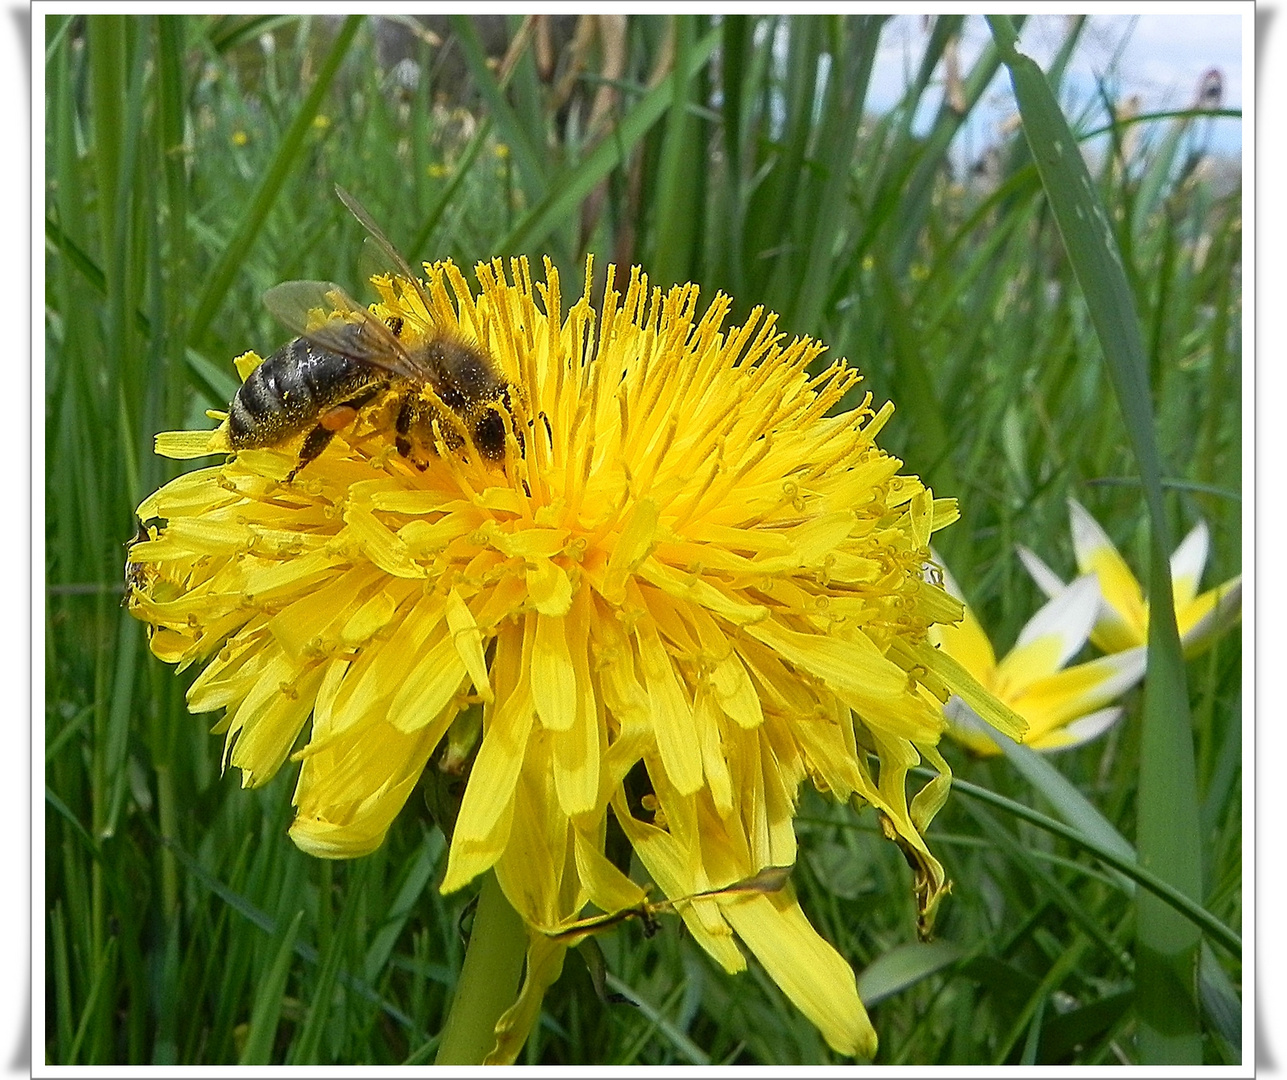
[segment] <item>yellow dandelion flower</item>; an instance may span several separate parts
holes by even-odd
[[[662,291],[633,269],[623,297],[610,282],[598,310],[586,290],[565,316],[558,274],[547,259],[544,283],[533,285],[526,259],[479,264],[477,294],[451,262],[428,265],[424,296],[379,277],[376,313],[408,334],[449,333],[478,343],[515,390],[505,412],[504,454],[480,455],[465,425],[451,448],[435,419],[436,454],[417,462],[398,450],[387,401],[371,401],[294,480],[298,443],[252,450],[171,481],[138,507],[147,535],[130,550],[130,610],[151,625],[151,649],[167,662],[204,665],[187,696],[194,713],[224,709],[225,756],[249,787],[265,783],[289,758],[300,762],[291,837],[307,853],[352,858],[377,848],[453,721],[480,706],[481,734],[451,839],[443,890],[458,889],[491,868],[530,932],[525,990],[499,1027],[495,1060],[513,1060],[588,906],[613,913],[641,906],[648,895],[604,855],[605,822],[611,814],[698,943],[730,973],[745,968],[747,948],[840,1054],[871,1056],[877,1044],[848,962],[811,927],[791,888],[728,888],[796,861],[793,813],[801,782],[878,811],[882,828],[915,866],[919,910],[926,929],[947,882],[923,835],[947,794],[951,774],[938,751],[943,703],[953,692],[1016,738],[1023,722],[988,696],[961,665],[929,643],[929,627],[961,618],[961,605],[922,575],[931,534],[957,517],[954,501],[938,499],[874,441],[893,408],[834,411],[860,379],[842,360],[811,376],[824,347],[806,338],[784,342],[772,315],[756,308],[742,327],[724,327],[732,301],[719,295],[701,315],[695,285]],[[228,449],[226,427],[158,436],[160,452],[187,458]],[[909,799],[908,771],[924,759],[939,775]],[[244,379],[259,358],[248,354],[238,365]]]
[[[238,129],[231,134],[231,141],[234,146],[243,147],[247,145],[250,141],[249,136],[244,130]]]

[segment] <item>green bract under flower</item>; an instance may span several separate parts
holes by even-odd
[[[649,291],[645,275],[633,270],[624,298],[611,286],[597,312],[586,292],[564,317],[558,275],[547,261],[545,284],[533,286],[525,260],[479,264],[477,296],[451,263],[427,265],[427,309],[386,278],[374,314],[465,336],[487,350],[516,391],[504,461],[486,461],[467,444],[419,467],[396,452],[387,406],[376,400],[289,484],[297,444],[251,451],[172,481],[138,507],[149,537],[131,548],[131,611],[152,626],[152,650],[167,662],[204,665],[187,698],[193,712],[225,709],[226,754],[248,787],[266,782],[290,757],[300,762],[292,837],[303,850],[325,857],[356,857],[378,846],[455,717],[480,704],[483,729],[453,833],[443,890],[457,889],[491,867],[532,933],[527,984],[506,1029],[519,1046],[567,947],[558,935],[592,905],[607,913],[639,905],[646,894],[603,854],[606,818],[613,815],[661,892],[673,899],[713,891],[796,861],[793,812],[801,782],[879,810],[883,827],[915,865],[921,916],[927,925],[947,883],[923,836],[948,791],[948,770],[936,747],[951,692],[1016,737],[1023,724],[928,640],[929,627],[961,618],[961,604],[923,577],[931,534],[957,515],[874,443],[892,408],[831,413],[860,377],[842,362],[809,375],[824,347],[807,339],[783,344],[772,316],[757,308],[743,327],[723,328],[731,301],[719,295],[699,318],[695,285]],[[675,905],[695,939],[730,973],[745,967],[745,945],[839,1053],[871,1056],[876,1043],[847,962],[812,929],[790,888],[699,896]],[[159,436],[160,452],[187,457],[227,449],[221,431]],[[924,759],[940,774],[908,801],[908,770]]]

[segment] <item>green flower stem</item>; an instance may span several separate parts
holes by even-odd
[[[495,1045],[495,1024],[516,999],[527,948],[527,935],[523,921],[506,899],[493,872],[488,872],[483,883],[470,937],[455,996],[444,1026],[435,1064],[482,1064]]]

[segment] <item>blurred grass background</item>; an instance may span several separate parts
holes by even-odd
[[[880,116],[865,107],[885,16],[598,16],[411,19],[53,14],[45,19],[46,519],[44,923],[46,1063],[412,1063],[430,1061],[461,958],[466,896],[438,896],[444,844],[414,796],[381,851],[350,864],[308,860],[286,839],[293,769],[253,793],[219,771],[220,742],[182,704],[189,678],[151,659],[141,627],[119,607],[124,544],[134,533],[133,506],[180,468],[150,452],[155,431],[196,425],[236,391],[232,357],[285,339],[258,302],[263,289],[289,278],[337,279],[361,297],[360,229],[331,193],[337,181],[360,198],[410,260],[551,254],[569,290],[578,290],[586,251],[596,252],[596,298],[608,263],[644,265],[657,285],[689,280],[733,294],[737,319],[759,303],[779,312],[784,331],[818,336],[861,368],[876,399],[898,406],[881,442],[963,510],[938,547],[1003,652],[1041,601],[1012,551],[1021,541],[1065,573],[1073,568],[1064,497],[1072,493],[1103,523],[1142,578],[1148,564],[1147,521],[1133,457],[1087,312],[1021,132],[1002,137],[976,169],[963,169],[950,149],[1001,63],[991,47],[970,67],[955,59],[961,16],[939,16],[926,29],[903,101]],[[945,746],[961,783],[929,837],[955,883],[932,944],[916,944],[909,869],[873,819],[804,795],[795,881],[814,924],[854,965],[881,1039],[881,1064],[1126,1063],[1138,1061],[1132,894],[1078,843],[1018,814],[1017,803],[1059,816],[1059,791],[1024,778],[1003,759],[978,762]],[[1239,572],[1241,545],[1241,189],[1217,184],[1201,149],[1202,111],[1105,119],[1110,97],[1068,110],[1075,132],[1095,139],[1092,170],[1122,254],[1145,342],[1171,531],[1178,537],[1201,517],[1213,530],[1208,585]],[[650,940],[628,925],[600,939],[612,989],[641,1004],[604,1004],[585,967],[572,956],[524,1053],[530,1063],[828,1063],[831,1052],[761,971],[726,977],[673,924]],[[1203,890],[1198,903],[1235,931],[1242,921],[1241,649],[1234,633],[1188,666],[1197,787]],[[1107,737],[1050,761],[1123,837],[1136,836],[1140,744],[1137,700]],[[1241,1060],[1241,956],[1204,946],[1200,971],[1202,1055],[1209,1064]],[[1085,28],[1073,18],[1049,75],[1056,88]]]

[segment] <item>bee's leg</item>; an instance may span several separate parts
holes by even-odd
[[[402,457],[411,459],[412,447],[410,437],[410,431],[415,415],[414,396],[408,393],[401,398],[395,425],[395,446],[398,452]]]
[[[316,427],[309,432],[302,445],[297,463],[285,480],[289,483],[310,462],[319,457],[336,433],[353,422],[357,418],[359,408],[369,402],[383,386],[377,385],[366,389],[348,401],[335,405],[322,414]]]
[[[319,423],[306,437],[300,451],[298,462],[286,477],[286,483],[291,482],[302,469],[321,454],[339,428],[327,427],[325,423]]]
[[[496,409],[488,409],[475,422],[473,432],[474,442],[482,457],[494,462],[503,460],[505,451],[505,423]]]
[[[422,471],[430,465],[425,452],[437,456],[432,420],[437,414],[434,408],[414,390],[407,393],[402,399],[396,422],[396,446],[400,454]]]

